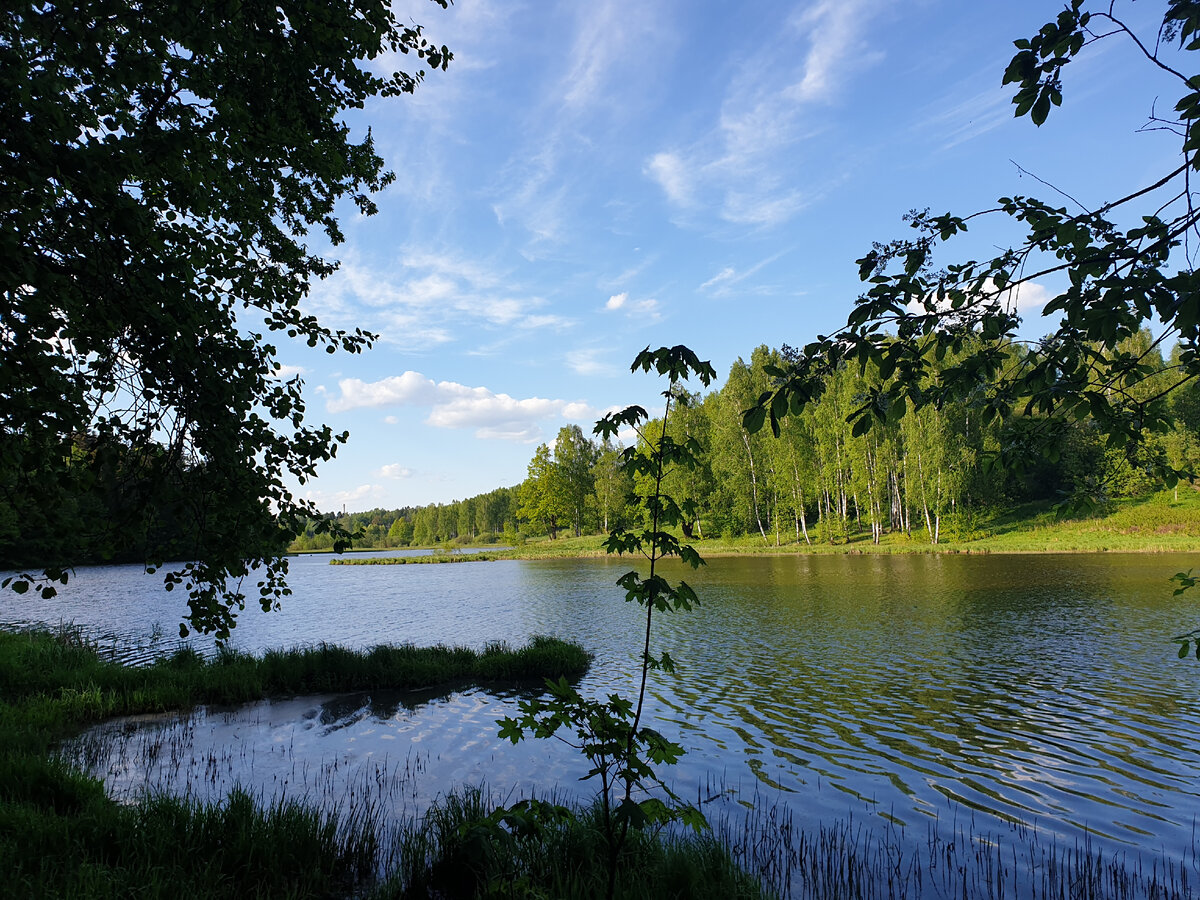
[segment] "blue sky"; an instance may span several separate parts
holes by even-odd
[[[1123,40],[1103,40],[1068,68],[1064,104],[1041,129],[1012,117],[1011,93],[999,84],[1015,38],[1031,34],[1062,7],[1054,2],[911,0],[724,3],[618,0],[563,3],[459,0],[445,13],[429,2],[397,0],[400,10],[456,54],[448,72],[433,73],[413,96],[375,102],[349,120],[356,130],[369,126],[397,181],[378,197],[379,214],[369,219],[345,213],[340,273],[313,288],[308,307],[331,326],[368,328],[382,337],[361,357],[281,347],[282,362],[304,376],[311,420],[351,431],[350,443],[301,491],[324,509],[394,507],[449,501],[522,481],[535,448],[568,423],[589,427],[602,410],[630,403],[652,404],[660,385],[627,369],[644,346],[686,343],[721,372],[758,345],[800,344],[840,326],[860,290],[854,261],[879,241],[904,235],[903,214],[914,207],[967,214],[1009,194],[1054,195],[1021,168],[1096,206],[1143,186],[1175,165],[1179,139],[1164,133],[1138,133],[1156,100],[1167,111],[1181,92]],[[960,242],[955,256],[988,254],[1016,233],[986,221]],[[1118,4],[1118,12],[1152,40],[1162,4]],[[1056,286],[1046,283],[1020,297],[1030,335],[1046,330],[1035,309]]]

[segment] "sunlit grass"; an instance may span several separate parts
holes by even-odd
[[[879,544],[873,543],[866,523],[860,530],[852,519],[848,533],[829,543],[817,522],[808,522],[810,542],[796,536],[794,527],[777,533],[698,537],[689,539],[705,557],[784,554],[929,553],[1200,552],[1200,493],[1189,486],[1144,498],[1113,501],[1093,516],[1078,518],[1063,517],[1049,504],[1028,504],[1010,512],[972,511],[970,515],[948,516],[942,520],[938,544],[933,544],[922,520],[913,517],[910,532],[885,532]],[[579,537],[533,538],[508,554],[520,558],[581,558],[605,556],[601,534]]]

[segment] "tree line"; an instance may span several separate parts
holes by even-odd
[[[854,533],[869,534],[877,543],[885,533],[900,533],[935,544],[947,539],[971,539],[983,514],[1037,501],[1072,499],[1093,506],[1162,489],[1164,470],[1194,471],[1200,464],[1200,388],[1193,382],[1155,397],[1178,380],[1180,348],[1163,357],[1160,340],[1144,329],[1110,353],[1112,366],[1136,357],[1145,374],[1131,389],[1161,412],[1157,430],[1148,422],[1142,440],[1133,445],[1116,445],[1091,418],[1064,424],[1057,454],[1030,454],[1022,467],[991,465],[998,451],[1047,423],[1035,406],[1017,408],[1007,417],[986,417],[982,397],[949,401],[907,412],[897,409],[868,430],[854,419],[885,377],[876,364],[845,363],[825,375],[819,398],[780,420],[780,436],[746,427],[744,413],[775,385],[773,373],[791,362],[793,348],[761,346],[733,363],[722,388],[673,406],[666,430],[676,442],[695,441],[697,465],[668,472],[666,489],[695,512],[682,526],[687,538],[758,536],[765,543],[843,543]],[[521,540],[524,536],[599,533],[633,524],[641,513],[635,497],[649,490],[620,463],[621,444],[593,439],[577,426],[563,426],[553,442],[537,446],[523,483],[450,503],[391,510],[378,509],[336,517],[338,524],[360,534],[360,543],[376,547]],[[291,549],[323,549],[333,541],[310,524]],[[1006,347],[1007,365],[1019,365],[1024,349],[1015,341]],[[951,366],[959,360],[949,353],[938,365]]]

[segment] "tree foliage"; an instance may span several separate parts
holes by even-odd
[[[1200,164],[1200,76],[1189,76],[1171,64],[1175,43],[1184,51],[1200,50],[1200,1],[1169,0],[1158,35],[1139,36],[1117,15],[1115,2],[1089,11],[1084,0],[1075,0],[1031,37],[1015,41],[1017,51],[1003,74],[1003,84],[1015,86],[1015,113],[1040,126],[1063,100],[1065,68],[1087,47],[1099,41],[1128,40],[1149,64],[1175,79],[1180,93],[1169,118],[1160,117],[1147,96],[1150,127],[1174,132],[1181,141],[1176,165],[1126,196],[1086,207],[1072,200],[1071,208],[1031,197],[1002,197],[995,207],[969,215],[913,213],[907,218],[918,236],[876,246],[857,262],[865,288],[842,331],[810,342],[786,365],[772,367],[773,385],[744,416],[752,432],[768,422],[778,435],[781,421],[818,398],[828,383],[825,375],[842,366],[873,367],[880,377],[860,394],[847,416],[856,436],[901,419],[912,410],[940,410],[964,402],[983,425],[1001,424],[1000,440],[981,463],[1019,471],[1039,457],[1058,459],[1081,423],[1092,423],[1107,450],[1170,481],[1178,478],[1185,451],[1149,461],[1140,454],[1148,435],[1165,432],[1171,424],[1167,397],[1200,375],[1200,282],[1191,258],[1200,218],[1189,183]],[[1021,233],[1011,247],[988,259],[941,264],[938,253],[979,218],[1011,219]],[[1066,283],[1043,308],[1058,324],[1040,341],[1020,341],[1014,300],[1022,288],[1048,279]],[[1076,498],[1084,504],[1102,495],[1109,485],[1094,484]],[[1156,326],[1154,339],[1140,343],[1138,333],[1150,323]],[[1161,363],[1162,349],[1178,344],[1165,368]]]
[[[19,519],[36,509],[53,531],[73,500],[107,478],[112,458],[139,459],[140,489],[150,492],[187,472],[191,488],[175,497],[172,514],[187,519],[186,564],[166,575],[166,584],[188,589],[190,627],[226,636],[245,600],[240,580],[257,567],[258,598],[265,610],[285,595],[283,546],[314,510],[285,486],[289,478],[305,482],[347,436],[306,424],[300,378],[282,378],[275,340],[294,337],[313,347],[356,353],[370,345],[372,335],[326,328],[303,309],[311,283],[332,273],[337,264],[310,249],[307,240],[340,243],[339,203],[366,215],[376,211],[370,196],[393,180],[367,134],[354,136],[343,115],[372,99],[411,92],[429,69],[445,68],[451,53],[427,41],[419,26],[402,24],[384,0],[179,3],[84,0],[70,4],[11,2],[0,16],[0,412],[0,506]],[[70,545],[52,546],[43,560],[45,596],[80,558]],[[397,52],[416,62],[414,71],[377,75],[379,57]],[[115,549],[128,528],[146,528],[135,506],[126,521],[111,522],[107,544]],[[169,548],[149,544],[146,562],[161,562]],[[28,589],[34,577],[10,578],[13,588]]]

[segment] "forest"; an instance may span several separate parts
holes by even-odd
[[[765,545],[846,542],[851,533],[866,533],[877,543],[885,533],[901,533],[930,544],[971,539],[983,514],[1032,502],[1070,504],[1073,510],[1102,510],[1110,500],[1144,495],[1168,486],[1168,472],[1193,472],[1200,463],[1200,388],[1193,381],[1169,391],[1179,381],[1179,346],[1164,356],[1161,341],[1145,329],[1116,348],[1112,356],[1135,357],[1149,373],[1135,388],[1136,399],[1156,407],[1165,422],[1133,443],[1116,447],[1090,418],[1063,425],[1053,453],[1030,455],[1024,467],[994,466],[988,462],[999,447],[1051,423],[1033,409],[1016,408],[1010,416],[985,422],[973,398],[924,407],[864,431],[850,422],[881,378],[876,364],[844,364],[827,376],[818,400],[781,421],[778,439],[766,428],[753,433],[745,427],[743,415],[775,382],[770,372],[787,364],[795,350],[761,346],[733,363],[721,388],[704,395],[689,395],[671,411],[668,431],[676,441],[695,440],[700,450],[698,467],[669,473],[666,490],[680,502],[692,502],[696,518],[683,529],[688,538],[759,536]],[[523,540],[526,536],[598,533],[629,523],[637,514],[636,497],[645,489],[620,466],[620,446],[592,439],[577,426],[563,426],[553,443],[537,446],[523,483],[450,503],[391,510],[379,509],[333,517],[346,529],[360,533],[357,545],[375,547]],[[312,521],[291,546],[292,551],[328,549],[333,543]],[[1015,341],[1006,350],[1015,365],[1023,349]]]

